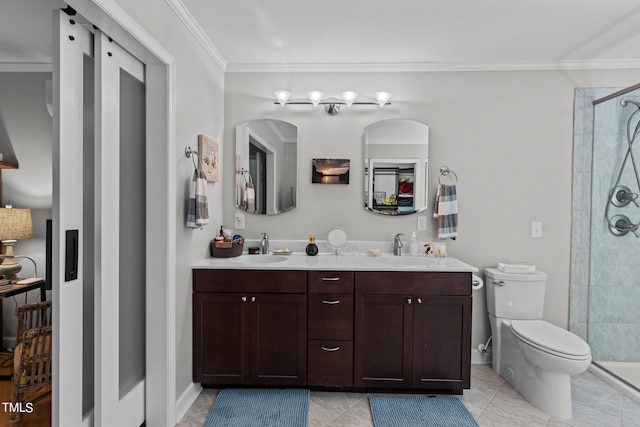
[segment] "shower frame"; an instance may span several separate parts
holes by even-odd
[[[603,217],[603,212],[592,212],[592,198],[594,123],[595,104],[611,100],[640,89],[640,84],[623,89],[601,88],[577,88],[575,92],[574,105],[574,129],[572,189],[572,231],[571,246],[570,291],[569,329],[588,342],[589,312],[589,296],[591,276],[591,241],[592,219],[597,220]],[[640,390],[621,378],[601,367],[595,359],[593,372],[608,380],[612,380],[619,389],[630,392],[636,400],[640,395]]]

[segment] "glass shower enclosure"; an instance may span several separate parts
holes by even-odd
[[[603,96],[595,89],[585,95],[582,106],[576,93],[576,129],[574,145],[574,216],[572,252],[571,315],[570,327],[589,342],[594,364],[636,391],[640,391],[640,311],[638,307],[640,299],[640,85]]]

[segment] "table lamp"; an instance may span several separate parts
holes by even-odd
[[[22,265],[17,261],[13,251],[13,246],[17,240],[30,239],[33,237],[33,231],[31,209],[18,209],[10,207],[0,208],[0,238],[6,249],[6,254],[0,258],[0,275],[4,275],[8,279],[14,280],[18,279],[18,273],[22,270]]]

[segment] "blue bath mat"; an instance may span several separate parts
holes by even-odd
[[[455,397],[433,396],[421,396],[417,397],[369,397],[373,420],[375,427],[395,427],[399,426],[410,427],[478,427],[477,423],[461,401]]]
[[[250,426],[287,427],[307,427],[308,418],[310,391],[305,389],[223,389],[219,393],[208,415],[203,427],[233,427]]]

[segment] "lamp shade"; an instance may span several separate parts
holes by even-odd
[[[33,235],[32,217],[30,209],[0,208],[0,241],[31,239]]]

